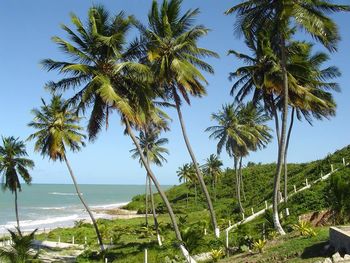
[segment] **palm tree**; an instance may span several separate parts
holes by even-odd
[[[290,54],[287,65],[289,85],[289,104],[292,109],[291,114],[291,119],[287,134],[286,145],[286,149],[284,159],[284,191],[285,201],[287,201],[287,155],[290,136],[294,121],[295,112],[300,121],[303,117],[312,125],[312,118],[318,119],[327,118],[334,115],[335,104],[330,91],[339,91],[339,87],[337,83],[327,81],[341,75],[336,67],[331,66],[321,69],[322,64],[329,59],[325,53],[319,52],[315,54],[311,54],[312,45],[309,43],[294,41],[287,48]],[[262,102],[266,110],[275,120],[276,131],[279,142],[279,119],[277,111],[281,106],[283,100],[281,97],[283,82],[281,71],[268,39],[264,35],[260,35],[257,43],[247,42],[248,46],[254,55],[251,56],[239,53],[235,51],[230,51],[230,54],[234,54],[237,58],[244,61],[247,65],[239,68],[234,72],[230,73],[230,79],[239,78],[233,85],[231,91],[231,95],[235,94],[235,100],[240,102],[253,92],[253,102],[256,104]]]
[[[180,249],[188,262],[194,262],[182,242],[181,235],[171,205],[153,172],[148,164],[141,147],[134,133],[134,129],[139,129],[147,122],[147,118],[154,109],[153,100],[155,96],[153,91],[150,87],[150,80],[154,80],[150,76],[148,66],[137,62],[139,50],[133,43],[127,48],[126,43],[126,38],[134,18],[126,17],[122,11],[115,16],[111,16],[103,6],[91,7],[88,13],[89,21],[84,25],[76,15],[71,15],[72,22],[75,26],[75,30],[66,26],[62,26],[69,36],[69,42],[57,37],[52,38],[65,53],[69,54],[68,61],[56,61],[49,58],[41,62],[48,71],[57,70],[66,76],[59,81],[48,83],[47,87],[50,91],[73,89],[79,89],[69,101],[72,105],[77,103],[79,111],[86,112],[85,109],[92,107],[88,128],[90,141],[96,139],[98,133],[105,124],[108,128],[109,115],[114,111],[120,115],[122,122],[125,127],[125,133],[129,135],[138,151],[143,165],[158,191],[167,208]]]
[[[32,113],[34,117],[33,121],[28,124],[31,127],[37,130],[37,131],[28,137],[28,140],[35,140],[35,151],[40,152],[41,156],[48,157],[54,161],[64,161],[67,167],[74,185],[78,197],[91,218],[102,252],[104,249],[102,238],[95,219],[89,207],[83,198],[76,179],[67,157],[66,150],[69,149],[74,152],[79,151],[84,144],[85,135],[81,134],[82,128],[78,125],[80,118],[75,113],[60,96],[53,96],[49,105],[42,98],[42,106],[38,109],[33,109]]]
[[[182,131],[186,146],[192,160],[202,190],[205,196],[210,214],[213,228],[215,231],[215,236],[219,238],[219,230],[212,202],[196,159],[188,138],[184,121],[181,109],[182,101],[181,97],[190,105],[190,95],[197,97],[201,97],[206,94],[204,85],[208,83],[200,70],[210,73],[214,72],[212,67],[202,59],[206,57],[219,57],[216,53],[207,49],[198,46],[198,41],[208,33],[208,29],[200,25],[193,25],[194,20],[200,9],[188,10],[182,16],[180,12],[182,0],[163,0],[161,6],[154,0],[148,16],[148,28],[138,24],[142,36],[139,44],[144,46],[146,53],[143,60],[149,65],[155,77],[155,81],[164,100],[172,100],[175,104]]]
[[[160,138],[160,130],[155,125],[149,124],[144,131],[141,131],[139,137],[137,137],[144,155],[149,165],[152,163],[158,166],[162,166],[163,162],[167,161],[163,154],[169,154],[169,152],[163,145],[168,143],[168,138]],[[159,232],[159,227],[155,207],[153,195],[152,190],[152,183],[151,179],[147,173],[146,178],[146,185],[148,180],[148,191],[146,186],[146,203],[148,202],[147,196],[147,192],[149,191],[150,195],[152,210],[157,236],[158,244],[162,246],[161,238]],[[139,159],[141,166],[143,166],[142,161],[140,158],[140,155],[136,148],[135,148],[130,151],[132,154],[132,158]],[[148,205],[146,204],[146,216],[147,218],[147,209]]]
[[[270,140],[271,136],[269,132],[269,128],[264,123],[268,120],[262,109],[257,109],[250,103],[246,105],[240,104],[236,105],[232,104],[227,105],[223,105],[222,110],[217,113],[212,113],[212,120],[216,121],[218,125],[209,127],[205,130],[211,133],[209,138],[218,140],[217,148],[217,152],[219,155],[224,147],[229,156],[233,157],[236,182],[236,195],[241,213],[245,213],[242,205],[240,192],[241,190],[241,182],[240,177],[242,165],[242,158],[248,155],[251,150],[255,151],[259,148],[264,147]]]
[[[180,183],[182,182],[188,187],[187,183],[192,181],[193,177],[193,176],[195,172],[192,168],[190,164],[187,163],[180,167],[179,167],[177,171],[176,172]],[[186,198],[186,206],[188,206],[188,191],[187,189]]]
[[[222,172],[221,167],[223,164],[219,158],[215,154],[211,154],[206,160],[206,162],[203,166],[204,172],[205,173],[211,177],[212,185],[214,196],[214,201],[216,198],[216,188],[218,181],[220,178]]]
[[[2,177],[2,184],[3,190],[9,189],[15,196],[15,209],[18,232],[20,233],[20,225],[17,198],[18,200],[18,191],[22,190],[20,181],[19,177],[21,177],[26,184],[30,184],[32,179],[29,173],[28,169],[34,169],[34,162],[26,157],[28,155],[25,146],[24,142],[11,136],[12,137],[2,137],[2,144],[0,147],[0,174]]]
[[[264,0],[260,1],[256,0],[245,0],[244,2],[236,5],[226,11],[226,14],[237,13],[237,19],[236,26],[237,30],[244,33],[247,38],[252,39],[256,39],[260,31],[268,29],[272,33],[271,35],[274,40],[276,52],[280,63],[283,81],[282,123],[278,151],[278,156],[275,179],[274,178],[273,212],[274,225],[279,234],[285,234],[279,220],[278,211],[278,193],[280,186],[280,179],[282,170],[283,160],[285,154],[288,111],[288,92],[287,53],[286,48],[288,37],[292,28],[296,25],[302,28],[320,42],[331,51],[335,51],[337,42],[340,38],[338,32],[337,25],[325,14],[328,13],[342,11],[350,11],[350,6],[333,4],[328,1],[314,1],[310,2],[289,0],[282,1],[278,0]]]

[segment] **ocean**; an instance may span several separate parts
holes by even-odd
[[[73,226],[75,221],[87,219],[89,218],[76,193],[73,185],[47,184],[35,184],[28,186],[23,184],[22,191],[18,195],[18,199],[20,223],[22,231],[30,231],[37,228],[41,230],[48,230],[57,227],[66,227]],[[145,185],[79,185],[84,198],[92,209],[104,209],[118,207],[122,206],[130,202],[133,196],[144,193],[145,189]],[[0,191],[0,234],[6,233],[8,229],[12,229],[16,224],[14,204],[14,195],[8,191],[4,192]],[[108,215],[96,214],[96,218],[104,217],[108,219]],[[163,186],[163,190],[169,188],[169,186]]]

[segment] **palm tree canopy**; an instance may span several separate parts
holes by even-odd
[[[75,110],[70,107],[61,97],[56,95],[52,97],[49,105],[42,99],[42,106],[38,109],[33,109],[32,113],[34,117],[33,121],[28,124],[31,127],[37,130],[37,131],[29,136],[27,140],[35,140],[35,151],[40,152],[43,157],[47,156],[54,161],[58,160],[63,161],[66,155],[66,150],[70,150],[74,152],[80,150],[82,146],[85,146],[84,140],[86,136],[80,132],[84,129],[79,125],[80,117],[76,115]]]
[[[135,62],[137,49],[129,48],[126,44],[126,38],[134,20],[132,16],[127,17],[122,11],[113,17],[103,6],[96,6],[89,9],[87,22],[85,25],[75,14],[71,14],[71,21],[75,28],[74,30],[63,24],[62,29],[67,33],[68,40],[53,36],[53,40],[68,57],[68,61],[57,61],[50,59],[46,59],[41,62],[48,71],[55,70],[66,76],[61,81],[48,83],[46,87],[52,91],[64,91],[68,89],[78,90],[68,102],[78,106],[78,110],[84,112],[87,108],[92,107],[88,127],[89,139],[93,140],[104,125],[108,126],[108,118],[111,111],[116,110],[125,118],[136,124],[142,123],[138,115],[139,107],[147,110],[151,104],[147,99],[152,96],[152,92],[148,85],[150,78],[148,67]]]
[[[243,157],[247,155],[250,150],[254,151],[265,146],[271,140],[270,130],[265,123],[269,118],[263,113],[263,109],[254,107],[252,103],[245,104],[237,104],[239,105],[231,104],[223,105],[221,110],[217,113],[212,113],[212,120],[216,121],[218,125],[209,127],[205,130],[211,133],[209,138],[218,140],[217,149],[219,155],[222,151],[223,147],[225,147],[227,153],[232,157]]]
[[[3,190],[9,189],[13,193],[18,190],[21,191],[21,183],[19,179],[19,175],[23,179],[25,183],[30,184],[32,179],[29,173],[28,169],[34,168],[34,163],[31,159],[26,158],[28,155],[26,151],[24,142],[19,140],[19,138],[15,138],[12,136],[10,137],[2,137],[2,145],[0,145],[0,176],[2,176],[2,184]]]
[[[313,117],[317,119],[327,118],[334,115],[336,106],[331,91],[340,91],[338,83],[328,81],[340,76],[338,68],[331,66],[322,68],[323,64],[329,59],[328,55],[322,52],[312,53],[312,44],[304,42],[296,41],[290,43],[287,47],[288,56],[287,67],[289,94],[289,104],[297,110],[298,119],[305,118],[310,124]],[[230,79],[237,79],[233,85],[231,91],[231,95],[235,95],[235,100],[240,102],[253,92],[253,103],[263,102],[266,110],[271,112],[271,105],[275,105],[281,109],[283,94],[283,79],[281,67],[279,66],[278,59],[271,48],[270,42],[267,37],[261,36],[257,43],[250,41],[246,41],[253,54],[252,56],[242,54],[232,50],[229,52],[248,65],[239,68],[234,72],[230,73]]]
[[[276,37],[285,37],[289,34],[288,29],[298,26],[301,27],[313,37],[320,41],[326,47],[331,51],[336,50],[336,44],[340,38],[337,25],[326,15],[341,11],[350,11],[350,6],[334,4],[332,0],[246,0],[228,9],[225,13],[228,14],[236,13],[237,19],[235,25],[235,31],[244,34],[250,38],[255,38],[261,30],[265,30],[266,28],[270,28]],[[279,41],[275,42],[278,46]]]
[[[193,165],[187,163],[182,166],[178,168],[177,173],[176,171],[178,178],[179,176],[179,182],[185,182],[189,181],[193,183],[195,183],[197,180],[196,172],[195,171]]]
[[[186,102],[190,104],[190,99],[189,95],[201,97],[206,94],[204,86],[207,82],[200,70],[211,73],[214,72],[213,68],[202,59],[208,57],[219,57],[216,53],[204,48],[198,47],[198,41],[207,34],[209,30],[201,25],[194,25],[194,20],[199,13],[199,9],[187,10],[184,14],[180,14],[182,0],[164,0],[160,6],[157,1],[154,0],[150,11],[148,15],[148,29],[139,23],[138,27],[142,35],[140,41],[144,43],[146,54],[144,55],[161,89],[160,94],[163,94],[164,98],[171,99],[180,104],[181,102],[180,94]]]
[[[206,159],[206,163],[203,166],[204,172],[208,175],[212,176],[215,180],[218,178],[222,171],[221,166],[222,168],[223,164],[221,160],[219,159],[217,155],[213,154],[212,154]]]
[[[162,166],[162,162],[163,163],[167,161],[163,154],[169,154],[169,150],[162,146],[168,143],[168,138],[160,138],[160,131],[156,128],[150,126],[143,131],[140,131],[140,135],[137,138],[145,156],[147,157],[150,163],[154,163],[158,166]],[[136,148],[135,148],[130,151],[132,154],[132,158],[136,159],[138,158],[142,167],[142,162],[140,158],[140,154]]]

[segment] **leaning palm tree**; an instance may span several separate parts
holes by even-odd
[[[141,34],[141,40],[139,44],[144,47],[145,52],[143,60],[149,65],[155,77],[155,81],[164,100],[172,100],[175,104],[182,131],[186,146],[195,168],[199,183],[206,199],[211,218],[212,225],[215,232],[215,236],[219,238],[219,230],[216,219],[214,208],[200,169],[188,138],[184,121],[181,110],[182,98],[186,103],[190,104],[190,96],[201,97],[206,94],[204,85],[208,83],[200,70],[213,74],[213,68],[202,59],[206,57],[219,57],[216,53],[207,49],[198,46],[198,41],[207,34],[209,30],[203,26],[193,24],[195,17],[199,14],[199,9],[189,10],[182,15],[180,13],[182,0],[163,0],[162,4],[159,6],[157,1],[154,0],[148,16],[148,28],[138,24]]]
[[[280,186],[280,180],[286,143],[286,139],[288,112],[288,83],[287,62],[288,56],[286,48],[288,40],[288,36],[294,26],[299,26],[309,33],[331,51],[336,50],[337,43],[340,38],[338,32],[337,25],[325,14],[340,11],[350,11],[350,6],[333,4],[328,1],[303,1],[287,0],[283,1],[277,0],[245,0],[244,2],[236,5],[226,11],[226,14],[237,13],[236,29],[245,35],[249,39],[256,39],[260,31],[268,29],[275,43],[274,48],[279,59],[279,63],[281,67],[283,82],[282,124],[280,135],[276,173],[274,181],[273,206],[273,215],[274,225],[277,231],[281,234],[285,234],[279,220],[278,211],[278,193]]]
[[[67,149],[76,152],[80,150],[82,146],[85,146],[84,140],[85,135],[81,133],[82,129],[79,125],[80,118],[75,113],[73,108],[72,110],[60,96],[53,96],[49,105],[42,99],[43,105],[38,109],[36,108],[32,110],[34,117],[33,121],[28,124],[31,127],[37,130],[37,131],[28,137],[28,140],[35,140],[35,151],[40,152],[41,156],[48,157],[54,161],[64,161],[67,167],[74,185],[78,197],[89,215],[95,229],[102,252],[104,249],[102,238],[96,221],[88,205],[84,199],[78,185],[77,181],[67,157]]]
[[[24,142],[11,136],[12,137],[2,137],[2,144],[0,147],[0,176],[2,176],[2,186],[3,190],[10,190],[15,196],[15,211],[17,224],[17,228],[20,235],[20,225],[18,207],[18,191],[22,191],[21,183],[19,179],[21,177],[26,184],[30,184],[32,179],[29,173],[28,169],[32,169],[34,166],[34,162],[26,157],[28,156],[25,146]]]
[[[149,165],[153,163],[161,167],[163,163],[167,161],[164,154],[169,154],[169,152],[163,145],[168,143],[168,138],[160,138],[160,130],[154,125],[150,124],[144,128],[146,129],[140,132],[140,134],[137,138],[143,151],[143,153]],[[147,173],[146,178],[146,186],[148,183],[148,190],[146,189],[146,201],[147,203],[147,192],[149,191],[151,202],[153,216],[154,220],[154,224],[156,229],[158,244],[162,246],[161,238],[159,232],[159,226],[156,213],[154,199],[152,191],[152,182],[150,177]],[[143,165],[138,150],[135,148],[130,151],[132,154],[132,158],[138,159],[142,167]],[[146,210],[149,206],[146,204]],[[147,216],[147,211],[146,212],[146,218]]]
[[[206,159],[206,163],[203,166],[204,173],[210,176],[211,178],[212,185],[212,189],[214,194],[214,201],[216,198],[216,190],[217,184],[220,178],[222,170],[221,171],[221,166],[223,165],[222,161],[214,154],[212,154]]]
[[[143,165],[158,191],[167,208],[181,251],[188,262],[193,262],[183,243],[174,212],[154,173],[148,164],[141,147],[134,133],[135,130],[140,130],[147,122],[147,118],[155,108],[153,102],[155,97],[154,92],[150,87],[151,76],[148,67],[137,62],[139,50],[131,44],[130,49],[126,44],[126,38],[133,21],[133,17],[126,17],[123,11],[113,17],[103,6],[91,7],[88,13],[89,20],[85,25],[76,15],[72,14],[71,19],[76,29],[69,28],[63,24],[62,28],[68,33],[69,41],[56,37],[52,38],[68,56],[68,61],[56,61],[48,58],[41,63],[48,71],[55,70],[66,75],[64,78],[56,82],[48,83],[47,88],[52,91],[73,89],[76,93],[69,99],[69,103],[78,106],[78,111],[85,113],[88,108],[92,107],[88,127],[89,139],[94,141],[104,125],[108,126],[109,116],[114,112],[118,113],[125,128],[125,133],[129,135],[138,151]]]

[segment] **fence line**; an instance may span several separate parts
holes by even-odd
[[[247,223],[264,214],[266,210],[272,208],[272,204],[268,206],[268,203],[265,199],[265,208],[259,211],[254,213],[253,212],[251,216],[247,217],[245,217],[242,213],[243,218],[242,220],[232,225],[225,229],[225,236],[226,234],[225,240],[226,248],[230,247],[229,246],[229,232],[236,227],[242,224],[243,224]],[[337,172],[340,168],[336,168],[335,170],[333,164],[331,164],[331,172],[323,176],[322,173],[320,178],[310,183],[309,183],[307,178],[305,181],[305,186],[297,190],[296,186],[294,184],[294,191],[290,194],[287,196],[290,197],[298,193],[308,189],[311,188],[312,185],[325,180],[329,178],[333,173]],[[343,165],[348,167],[350,163],[346,163],[344,157],[343,160]],[[281,203],[284,201],[284,197],[280,198],[279,203]],[[251,207],[252,212],[255,211]],[[289,210],[288,208],[287,214],[289,214]]]

